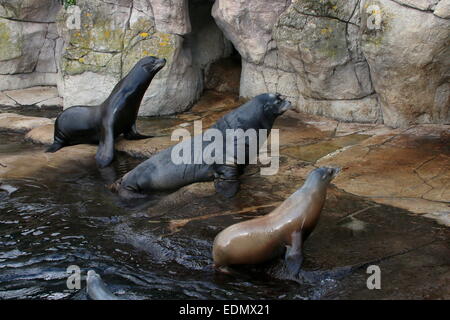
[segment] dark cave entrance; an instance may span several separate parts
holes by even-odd
[[[227,92],[239,95],[240,79],[242,66],[241,63],[241,57],[239,53],[233,48],[233,52],[227,57],[222,58],[210,64],[206,70],[204,74],[204,83],[205,89],[212,90],[220,92]]]
[[[214,1],[206,0],[191,0],[189,3],[189,11],[192,28],[192,32],[187,39],[192,49],[193,61],[200,69],[203,74],[203,84],[204,90],[212,90],[225,93],[239,95],[240,80],[242,67],[241,62],[241,57],[239,53],[217,25],[211,14],[211,12]]]

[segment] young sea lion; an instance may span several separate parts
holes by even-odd
[[[303,260],[302,250],[303,244],[317,224],[322,209],[325,202],[327,189],[330,182],[338,173],[340,169],[323,167],[314,170],[310,173],[303,186],[294,193],[268,215],[235,224],[225,229],[216,236],[213,246],[213,258],[215,267],[225,272],[227,266],[245,264],[257,264],[271,259],[282,254],[286,247],[285,261],[289,272],[294,273],[299,271]]]
[[[108,98],[101,104],[97,106],[72,106],[61,113],[56,120],[55,125],[54,138],[54,142],[47,150],[47,152],[54,152],[66,146],[86,143],[99,144],[96,156],[96,160],[99,167],[106,167],[111,163],[114,157],[114,140],[122,133],[126,139],[133,140],[142,139],[151,137],[139,134],[136,129],[136,120],[139,108],[143,97],[152,80],[157,73],[165,64],[167,60],[149,56],[141,59],[123,79],[116,85]]]

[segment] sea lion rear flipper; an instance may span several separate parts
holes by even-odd
[[[136,128],[136,124],[133,124],[129,131],[125,132],[124,133],[124,138],[128,140],[137,140],[151,138],[154,136],[144,135],[140,134],[137,130]]]
[[[103,168],[109,165],[113,161],[114,157],[114,137],[113,133],[112,128],[104,126],[102,130],[101,136],[99,144],[96,155],[96,161],[99,167]]]
[[[238,180],[239,175],[239,171],[238,167],[234,166],[226,165],[222,165],[215,168],[215,178],[214,183],[216,191],[221,194],[228,198],[232,197],[239,191],[240,183],[239,178]]]
[[[291,246],[287,246],[285,257],[285,261],[286,267],[288,271],[291,275],[297,275],[300,271],[302,265],[303,259],[302,247],[303,247],[302,235],[302,231],[294,231],[291,236]]]

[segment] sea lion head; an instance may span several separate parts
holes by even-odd
[[[271,114],[275,116],[278,116],[290,109],[292,109],[292,105],[290,101],[286,100],[286,97],[280,94],[266,93],[268,94],[265,94],[261,95],[264,102],[264,109],[266,113]]]
[[[312,171],[309,175],[306,181],[306,183],[312,183],[327,186],[336,175],[340,172],[340,168],[339,168],[320,167]]]
[[[161,59],[153,56],[148,56],[143,58],[136,64],[146,72],[153,75],[155,74],[164,67],[166,63],[166,59],[162,58]]]

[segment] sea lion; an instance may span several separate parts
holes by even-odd
[[[120,300],[120,298],[111,293],[111,292],[106,286],[99,275],[93,270],[89,270],[87,274],[87,284],[86,291],[87,289],[87,294],[91,299],[96,300]]]
[[[57,118],[55,124],[54,139],[53,143],[45,152],[54,152],[66,146],[85,143],[90,144],[99,144],[96,156],[96,161],[99,167],[106,167],[111,163],[114,157],[114,140],[122,133],[126,139],[133,140],[142,139],[151,137],[138,134],[136,127],[136,119],[141,102],[145,92],[156,74],[165,65],[166,60],[151,56],[147,56],[139,61],[131,70],[115,87],[107,99],[101,104],[97,106],[72,106],[61,113]]]
[[[215,238],[212,251],[215,269],[227,272],[227,266],[246,264],[256,264],[264,262],[282,254],[285,248],[285,263],[289,272],[293,274],[299,271],[303,260],[302,249],[304,243],[317,224],[323,206],[326,198],[327,186],[341,169],[321,167],[312,171],[307,178],[304,185],[283,202],[280,206],[267,215],[235,224],[221,231]]]
[[[280,95],[265,93],[257,96],[241,106],[222,117],[208,130],[189,139],[184,140],[176,145],[161,151],[136,167],[110,186],[110,190],[118,192],[121,197],[126,199],[143,197],[143,194],[160,191],[174,190],[195,182],[214,181],[216,191],[227,197],[233,197],[239,189],[239,176],[244,166],[248,164],[249,146],[249,140],[235,140],[229,149],[234,149],[234,157],[228,157],[227,150],[226,135],[227,129],[240,129],[244,131],[251,129],[259,130],[266,129],[269,134],[276,118],[292,107],[290,102]],[[204,158],[197,164],[193,162],[211,142],[203,139],[206,134],[213,129],[220,131],[223,141],[223,154],[228,161],[208,163]],[[191,156],[191,164],[174,164],[172,157],[172,149],[183,144],[190,144]],[[237,161],[237,151],[239,147],[244,147],[246,157],[243,162]],[[258,134],[257,141],[252,141],[259,146],[261,142]],[[195,149],[196,144],[202,146],[202,150]]]

